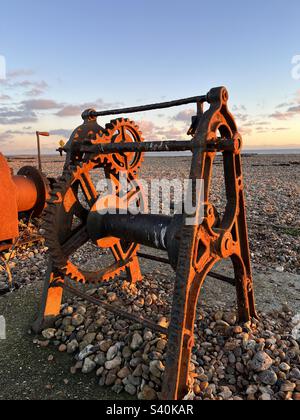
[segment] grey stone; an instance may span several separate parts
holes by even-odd
[[[131,384],[127,384],[125,387],[125,391],[130,395],[132,396],[136,395],[136,391],[137,393],[136,387]]]
[[[42,332],[42,335],[45,339],[50,340],[55,337],[56,331],[58,330],[51,328],[47,329]]]
[[[67,345],[67,353],[70,354],[74,353],[79,347],[79,345],[77,341],[78,340],[74,340],[70,341]]]
[[[132,339],[131,343],[130,348],[134,351],[138,350],[142,345],[143,343],[143,339],[139,333],[135,332]]]
[[[140,400],[151,401],[157,400],[157,394],[155,390],[149,386],[147,385],[145,385],[142,390],[138,395],[138,399]]]
[[[105,368],[108,370],[112,370],[117,368],[122,365],[122,361],[121,357],[117,356],[113,360],[105,362]]]
[[[115,346],[110,347],[107,353],[106,357],[107,361],[110,361],[114,359],[117,355],[119,350],[119,346],[117,345],[113,345]]]
[[[115,373],[111,372],[109,372],[106,378],[105,383],[106,386],[112,386],[115,382],[117,379],[117,377]]]
[[[112,391],[118,395],[124,390],[124,387],[122,385],[118,384],[117,384],[112,387]]]
[[[267,353],[263,352],[258,352],[251,361],[249,365],[250,365],[250,368],[256,372],[262,372],[268,370],[273,365],[273,361],[269,355]]]
[[[292,378],[298,380],[300,380],[300,370],[297,368],[293,368],[290,372],[291,379]]]
[[[164,371],[164,367],[161,361],[155,360],[151,362],[150,361],[149,369],[150,367],[150,372],[154,377],[159,378],[160,378],[163,371]]]
[[[278,380],[278,378],[276,374],[273,370],[268,370],[263,372],[262,371],[259,375],[259,378],[263,384],[272,386],[276,384]]]
[[[296,386],[297,385],[289,381],[285,381],[281,386],[281,387],[280,391],[283,392],[287,392],[285,393],[292,392],[295,390]]]
[[[73,315],[72,320],[72,324],[74,327],[78,327],[83,324],[85,319],[84,316],[78,313],[77,313]]]
[[[220,387],[220,390],[219,395],[225,400],[227,400],[232,397],[233,394],[231,390],[229,390],[231,389],[225,386],[221,386],[223,387]]]
[[[96,355],[94,360],[96,364],[100,366],[104,366],[104,365],[106,361],[106,357],[104,353],[102,352]]]
[[[279,367],[279,368],[281,371],[286,373],[290,371],[291,367],[286,363],[281,363]]]
[[[86,358],[83,365],[82,372],[82,373],[87,374],[92,372],[96,367],[96,363],[92,360],[90,358]]]
[[[128,378],[128,383],[135,386],[136,387],[140,386],[141,384],[141,378],[139,377],[134,377],[133,375],[129,375]]]
[[[131,373],[130,369],[128,367],[124,367],[118,372],[117,376],[121,379],[127,378]]]

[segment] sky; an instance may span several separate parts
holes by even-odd
[[[86,2],[75,0],[12,0],[1,3],[0,20],[0,76],[2,63],[6,61],[6,79],[0,80],[0,152],[11,154],[35,152],[35,131],[49,131],[52,136],[43,139],[43,153],[54,153],[60,139],[67,140],[71,133],[81,122],[81,112],[90,106],[100,110],[113,107],[132,106],[205,94],[213,87],[223,85],[228,88],[230,96],[229,106],[237,121],[246,148],[300,148],[300,0],[244,0],[217,0],[210,2],[199,0],[93,0]],[[168,139],[185,139],[191,117],[196,111],[190,106],[168,111],[137,114],[134,118],[140,125],[147,140]],[[98,119],[101,125],[108,123],[108,119]]]

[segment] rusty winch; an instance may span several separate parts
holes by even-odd
[[[168,348],[162,394],[164,399],[172,400],[181,399],[187,394],[193,381],[188,367],[194,343],[194,327],[199,295],[205,280],[210,276],[236,286],[239,320],[246,323],[256,316],[248,238],[241,156],[242,140],[233,117],[227,108],[228,94],[225,87],[212,89],[208,94],[166,103],[99,112],[88,110],[83,113],[84,124],[76,129],[64,149],[67,155],[64,173],[53,189],[44,216],[44,227],[51,260],[46,281],[42,307],[34,329],[39,330],[52,322],[59,314],[64,289],[110,311],[168,336]],[[173,307],[168,328],[157,325],[154,321],[136,316],[119,307],[84,294],[75,284],[96,284],[112,280],[124,271],[129,281],[134,283],[143,280],[139,262],[140,257],[169,264],[175,269]],[[204,212],[202,220],[192,224],[187,223],[188,214],[170,216],[147,214],[141,186],[138,179],[138,174],[145,152],[168,152],[189,151],[193,154],[190,175],[193,186],[202,179],[204,184],[204,196],[200,199],[194,186],[192,193],[195,220],[202,207]],[[197,107],[189,133],[192,137],[191,141],[144,142],[138,126],[130,120],[121,118],[114,120],[104,128],[98,125],[96,117],[148,111],[179,106],[193,103]],[[218,152],[223,154],[227,205],[223,218],[218,215],[210,197],[213,163]],[[137,215],[118,213],[114,214],[98,212],[109,205],[107,196],[102,196],[96,187],[101,173],[115,185],[115,204],[119,211],[134,200],[140,211]],[[108,249],[114,260],[105,267],[101,262],[98,267],[87,269],[76,258],[77,251],[90,243],[89,259],[99,251]],[[234,267],[235,277],[231,278],[212,272],[214,265],[224,259],[231,259]],[[162,258],[146,253],[140,253],[140,245],[166,251],[169,258]],[[122,172],[133,187],[125,194],[121,193],[120,176]],[[209,105],[208,110],[204,111],[204,103]]]
[[[0,153],[0,251],[10,248],[19,236],[19,218],[22,216],[27,216],[31,218],[39,217],[44,210],[49,191],[49,185],[45,176],[37,169],[31,166],[26,166],[20,169],[16,175],[13,174],[4,156]]]

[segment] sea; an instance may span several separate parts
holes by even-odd
[[[292,148],[288,149],[244,149],[242,152],[243,155],[300,155],[300,148]],[[191,156],[191,152],[161,152],[159,153],[146,153],[146,156],[149,157],[189,157]]]
[[[300,155],[300,148],[295,148],[279,149],[273,148],[275,149],[243,149],[242,154],[245,155]],[[192,155],[191,152],[158,152],[154,153],[146,153],[145,155],[148,157],[179,157],[177,156],[185,157],[189,157]],[[29,159],[37,156],[36,155],[30,154],[18,154],[14,153],[16,154],[11,154],[5,155],[9,158],[16,159],[23,159],[21,158]],[[43,154],[44,157],[57,157],[59,156],[52,153],[50,154]]]

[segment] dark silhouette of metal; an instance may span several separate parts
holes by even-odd
[[[189,369],[194,340],[194,329],[196,312],[201,289],[206,278],[210,276],[234,285],[237,293],[239,322],[247,322],[256,316],[247,227],[241,156],[242,140],[233,117],[227,108],[228,92],[224,87],[212,89],[207,95],[160,104],[100,112],[88,110],[82,114],[84,121],[83,125],[76,129],[64,149],[67,155],[64,173],[53,189],[44,217],[44,226],[51,259],[46,280],[42,306],[34,327],[37,331],[52,322],[59,313],[64,289],[110,311],[168,335],[168,347],[162,394],[163,399],[170,400],[183,399],[193,386],[193,375]],[[135,317],[112,305],[87,296],[67,282],[66,277],[74,283],[95,284],[113,279],[122,272],[126,272],[128,280],[134,283],[143,280],[138,258],[145,258],[171,264],[176,272],[172,310],[169,328],[157,326],[153,321]],[[193,204],[196,208],[195,217],[200,213],[200,207],[204,205],[204,219],[190,226],[187,222],[188,215],[169,217],[144,214],[145,203],[137,175],[143,159],[143,152],[174,151],[189,150],[193,153],[190,176],[194,186],[200,178],[204,181],[204,201],[199,200],[196,188],[193,189]],[[97,125],[97,117],[172,107],[190,103],[197,103],[197,111],[189,131],[193,139],[189,142],[143,142],[142,134],[134,123],[122,118],[113,121],[104,128]],[[95,170],[102,167],[106,175],[116,186],[117,208],[121,209],[133,198],[138,202],[140,213],[134,217],[126,215],[99,215],[97,208],[107,206],[107,199],[101,199],[93,181]],[[89,240],[101,248],[110,248],[115,261],[111,266],[88,272],[72,261],[72,255]],[[210,194],[213,164],[218,151],[223,155],[227,204],[224,216],[221,218],[210,199]],[[224,259],[232,259],[236,278],[231,279],[211,271],[215,264]],[[122,172],[126,173],[129,181],[134,182],[134,188],[124,197],[119,194],[120,188],[118,176]],[[138,252],[140,243],[152,248],[167,250],[169,258],[165,259]],[[203,106],[204,102],[210,103],[209,109],[204,113]],[[82,195],[87,205],[82,204]]]

